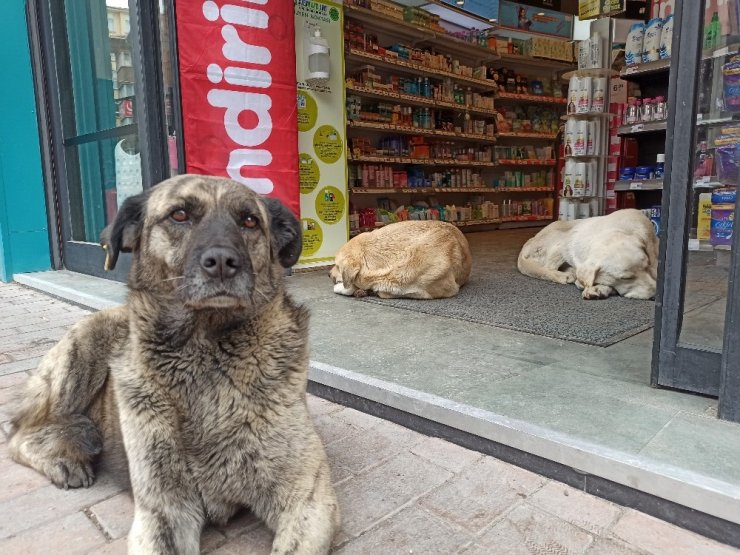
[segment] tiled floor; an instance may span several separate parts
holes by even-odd
[[[324,440],[344,521],[335,543],[335,552],[343,555],[452,554],[510,555],[514,554],[667,555],[685,554],[730,555],[739,551],[640,513],[611,503],[501,461],[309,395],[308,402],[316,429]],[[66,491],[53,488],[44,477],[9,460],[5,434],[0,431],[0,553],[10,555],[89,554],[126,554],[126,538],[132,519],[133,503],[129,492],[122,489],[110,475],[99,475],[92,488]],[[41,356],[85,311],[15,285],[0,285],[0,425],[3,430],[26,380]],[[223,555],[261,555],[269,553],[272,534],[257,520],[245,512],[223,528],[207,528],[202,537],[202,552]]]

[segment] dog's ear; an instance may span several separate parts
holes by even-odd
[[[294,265],[299,259],[302,249],[302,232],[300,223],[290,210],[283,205],[279,200],[270,198],[264,198],[263,200],[270,216],[270,231],[273,243],[273,247],[277,253],[279,262],[283,267],[288,268]]]
[[[105,270],[109,271],[115,268],[120,252],[132,252],[137,248],[141,233],[145,205],[150,192],[146,191],[126,199],[119,210],[114,221],[102,230],[99,241],[106,253]]]

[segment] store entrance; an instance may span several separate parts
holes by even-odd
[[[110,274],[104,271],[104,254],[98,243],[100,232],[112,221],[125,199],[177,172],[180,164],[175,130],[178,126],[173,114],[179,113],[174,104],[172,67],[167,3],[144,0],[38,0],[35,6],[42,61],[37,87],[48,118],[49,159],[56,202],[55,215],[59,230],[59,254],[56,266],[83,273],[125,281],[130,265],[127,257]],[[162,56],[142,56],[141,52],[157,52],[161,48]]]

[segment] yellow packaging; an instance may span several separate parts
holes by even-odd
[[[711,207],[712,209],[711,193],[702,193],[699,195],[697,225],[697,239],[701,241],[710,241],[711,217]]]

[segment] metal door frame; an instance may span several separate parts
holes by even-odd
[[[705,0],[695,2],[677,2],[674,17],[673,65],[670,75],[668,98],[669,112],[667,126],[665,184],[662,201],[662,219],[666,223],[660,247],[656,301],[651,386],[668,387],[720,397],[720,417],[740,422],[740,340],[740,281],[740,238],[734,233],[723,352],[682,344],[680,338],[683,320],[686,268],[688,260],[689,210],[693,188],[693,163],[695,156],[695,129],[699,88],[698,69],[702,59],[702,32],[704,17]]]
[[[50,229],[59,231],[51,237],[58,242],[52,248],[55,269],[65,269],[118,281],[126,281],[130,267],[130,255],[122,255],[115,270],[108,272],[104,270],[104,251],[95,243],[70,240],[72,234],[69,210],[70,193],[64,148],[87,140],[99,140],[129,133],[134,129],[123,127],[109,129],[70,139],[64,137],[62,125],[62,104],[65,98],[60,92],[71,90],[61,82],[65,74],[63,67],[68,59],[58,59],[56,54],[66,55],[66,48],[55,49],[52,20],[56,26],[64,24],[64,18],[54,17],[52,10],[65,8],[51,0],[28,0],[29,31],[32,43],[37,44],[34,73],[39,117],[44,119],[42,130],[42,153],[46,170]],[[162,63],[160,54],[159,5],[157,0],[137,0],[136,11],[129,14],[134,64],[137,120],[136,129],[141,155],[143,186],[148,188],[169,176],[168,169],[167,134],[164,113],[164,90],[162,80]],[[178,75],[175,67],[173,78],[177,81],[175,89],[179,93]],[[174,10],[173,0],[167,0],[168,9]],[[177,50],[172,33],[172,50]],[[144,51],[157,55],[142,55]]]

